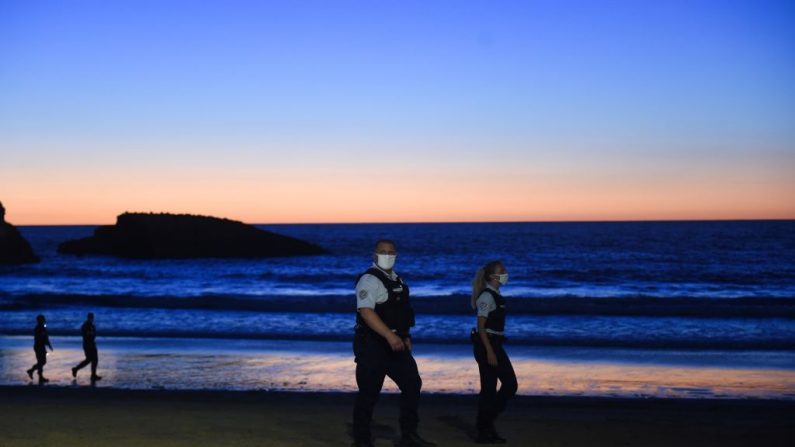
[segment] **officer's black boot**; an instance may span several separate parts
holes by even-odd
[[[399,443],[399,447],[435,447],[436,444],[425,440],[420,437],[416,432],[403,433],[403,434]]]
[[[492,439],[494,444],[503,444],[507,442],[507,440],[499,435],[496,431],[492,431],[491,434]]]
[[[494,431],[479,431],[477,436],[475,442],[479,444],[505,444],[507,441]]]
[[[481,444],[492,444],[492,438],[491,434],[492,430],[492,424],[490,415],[483,405],[481,404],[478,412],[476,425],[477,427],[477,434],[475,440],[476,443]]]
[[[476,436],[475,441],[477,444],[492,444],[492,439],[489,433],[485,431],[481,431],[479,430]]]
[[[506,443],[506,439],[500,436],[496,431],[494,424],[494,418],[493,413],[484,409],[479,412],[477,420],[477,435],[474,441],[479,444],[502,444]]]

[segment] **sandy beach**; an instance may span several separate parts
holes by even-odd
[[[341,446],[350,444],[350,414],[353,397],[352,393],[320,393],[124,390],[77,387],[0,387],[0,447],[35,446],[319,446]],[[791,421],[795,413],[795,402],[786,401],[744,400],[632,399],[569,397],[519,397],[499,422],[499,428],[511,445],[566,446],[667,446],[780,446],[791,445],[795,431]],[[421,404],[421,434],[443,446],[474,446],[472,439],[475,395],[424,395]],[[391,446],[399,434],[397,426],[397,395],[384,395],[376,410],[374,431],[377,446]]]

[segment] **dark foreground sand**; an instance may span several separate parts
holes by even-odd
[[[328,393],[137,391],[126,390],[27,386],[23,387],[0,387],[0,446],[137,446],[350,446],[350,418],[353,395]],[[776,446],[795,445],[795,401],[642,400],[593,398],[523,397],[515,400],[497,426],[512,446]],[[424,395],[421,406],[421,434],[442,446],[470,446],[476,396]],[[378,446],[391,446],[397,437],[397,395],[384,395],[376,410],[375,431]]]

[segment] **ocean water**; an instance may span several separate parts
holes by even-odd
[[[75,336],[87,310],[95,311],[101,350],[103,337],[147,340],[156,347],[170,339],[203,339],[215,349],[240,340],[257,341],[258,345],[288,341],[315,344],[350,341],[354,320],[354,279],[369,266],[373,242],[382,237],[396,240],[399,252],[396,268],[410,286],[417,315],[416,342],[436,345],[435,355],[467,352],[468,333],[475,321],[469,306],[469,283],[477,267],[490,260],[502,259],[511,275],[507,286],[509,346],[533,360],[533,350],[556,349],[558,359],[571,359],[566,353],[579,353],[584,362],[596,355],[613,364],[649,364],[649,352],[688,353],[694,361],[687,367],[698,367],[698,351],[722,358],[720,369],[752,370],[760,355],[772,360],[774,370],[786,373],[795,370],[791,354],[795,349],[795,221],[729,221],[721,222],[523,223],[436,224],[268,225],[261,228],[311,241],[331,251],[329,255],[253,260],[202,259],[149,261],[60,255],[55,251],[59,242],[90,235],[94,226],[20,227],[42,260],[40,264],[0,268],[0,336],[30,336],[36,314],[45,313],[53,338]],[[350,361],[350,353],[343,349],[338,352]]]

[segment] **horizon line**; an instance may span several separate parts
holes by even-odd
[[[191,214],[195,216],[213,217],[235,221],[254,226],[271,225],[385,225],[408,224],[485,224],[540,223],[665,223],[688,222],[780,222],[795,221],[795,217],[755,218],[725,218],[711,219],[707,218],[679,219],[637,219],[565,220],[490,220],[468,221],[385,221],[341,222],[277,222],[269,223],[265,222],[251,223],[240,220],[199,214]],[[98,226],[115,225],[115,223],[80,223],[58,224],[11,224],[17,227],[75,226]],[[164,213],[168,214],[178,214],[176,213]]]

